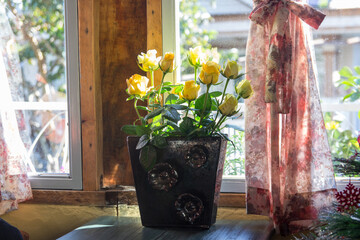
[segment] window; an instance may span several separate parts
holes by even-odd
[[[28,154],[28,167],[32,188],[73,189],[82,189],[81,162],[80,107],[79,92],[78,38],[77,13],[77,0],[51,0],[47,1],[39,0],[5,0],[6,16],[13,32],[17,50],[22,74],[19,91],[13,96],[11,104],[16,113],[23,116],[24,127],[26,131],[22,139]]]
[[[344,96],[351,93],[351,89],[346,89],[346,83],[341,85],[340,74],[345,81],[349,73],[348,68],[342,69],[346,66],[351,69],[356,78],[360,73],[354,70],[354,66],[360,66],[360,3],[356,0],[309,0],[310,5],[323,11],[327,15],[319,30],[313,32],[313,42],[318,70],[318,82],[324,117],[328,133],[329,141],[333,157],[348,157],[358,147],[355,139],[360,129],[360,116],[358,112],[360,108],[360,95],[356,94],[347,101],[343,101]],[[245,51],[250,22],[248,17],[253,8],[253,0],[176,0],[172,1],[163,1],[163,26],[164,52],[175,49],[180,58],[177,62],[186,61],[186,49],[200,45],[207,49],[216,48],[220,54],[220,66],[227,59],[237,60],[239,64],[245,66]],[[227,158],[224,168],[224,172],[222,192],[245,192],[244,165],[244,138],[243,133],[244,121],[241,117],[227,121],[227,134],[237,142],[237,149],[228,144]],[[183,67],[174,74],[174,78],[178,81],[186,80],[190,70],[183,63]],[[343,178],[337,177],[338,188],[342,189],[348,182],[348,177]],[[353,183],[360,183],[353,179]],[[360,82],[356,82],[359,88]]]

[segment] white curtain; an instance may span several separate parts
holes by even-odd
[[[12,106],[12,102],[21,100],[22,96],[21,89],[22,78],[19,59],[16,48],[15,40],[5,10],[5,5],[0,2],[0,180],[1,184],[0,201],[0,215],[12,210],[17,209],[18,203],[32,198],[31,186],[27,174],[27,163],[29,160],[23,140],[27,138],[26,126],[24,116],[22,111],[15,111]]]

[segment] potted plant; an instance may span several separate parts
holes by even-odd
[[[227,142],[228,138],[221,132],[222,126],[227,117],[235,115],[238,111],[238,99],[252,96],[252,89],[248,80],[242,80],[236,87],[237,96],[225,93],[229,81],[239,78],[245,74],[239,74],[240,66],[234,61],[229,61],[223,69],[203,53],[200,46],[189,50],[188,60],[195,73],[194,79],[181,84],[175,84],[163,81],[166,75],[174,70],[174,53],[168,53],[162,58],[156,56],[156,50],[151,50],[138,56],[138,65],[144,71],[150,73],[150,85],[147,77],[136,74],[127,79],[127,92],[129,96],[128,101],[133,100],[138,119],[131,125],[123,126],[122,130],[132,136],[128,137],[128,147],[132,165],[136,190],[143,226],[166,226],[199,227],[208,228],[215,223]],[[211,91],[212,86],[219,85],[218,80],[221,73],[226,79],[224,91]],[[160,86],[155,87],[153,78],[155,70],[160,70],[163,74]],[[206,88],[206,92],[198,97],[201,83]],[[138,106],[138,100],[145,102],[148,106]],[[148,113],[143,116],[138,111],[143,110]]]

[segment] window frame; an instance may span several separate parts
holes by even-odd
[[[65,36],[66,60],[66,71],[67,93],[67,117],[69,144],[69,152],[70,174],[52,174],[48,173],[29,176],[30,181],[33,189],[59,189],[80,190],[83,188],[82,183],[82,153],[81,130],[80,91],[79,64],[79,49],[78,16],[78,0],[64,0]]]
[[[169,51],[173,51],[176,57],[176,62],[181,64],[180,53],[180,46],[179,42],[180,38],[179,19],[179,0],[162,0],[162,18],[163,40],[163,48],[164,52]],[[223,176],[221,188],[221,193],[246,193],[246,181],[244,177]],[[322,109],[323,112],[342,111],[357,111],[360,107],[360,103],[335,104],[321,103]],[[349,182],[349,178],[336,177],[337,190],[340,191],[344,190],[346,186]],[[175,84],[177,79],[180,79],[180,69],[176,72],[174,71],[171,81]],[[360,187],[360,178],[355,178],[350,180],[356,187]]]

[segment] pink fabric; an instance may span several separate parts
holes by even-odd
[[[1,185],[0,192],[0,215],[11,210],[16,209],[19,202],[32,198],[32,194],[30,184],[27,175],[27,162],[29,159],[23,141],[27,138],[26,130],[26,126],[23,115],[21,111],[16,112],[12,107],[12,101],[19,101],[22,95],[20,91],[21,89],[22,79],[19,59],[16,50],[14,38],[8,21],[5,12],[4,7],[0,2],[0,94],[0,181]]]
[[[267,215],[273,218],[276,229],[284,235],[294,230],[293,226],[307,226],[312,220],[316,219],[320,209],[331,205],[336,187],[334,178],[332,162],[315,79],[313,56],[309,46],[309,30],[307,24],[302,22],[300,16],[313,26],[319,26],[323,18],[320,13],[313,10],[307,5],[301,2],[285,1],[257,0],[251,17],[252,21],[248,40],[246,66],[247,77],[250,81],[254,90],[254,95],[246,101],[245,134],[247,197],[247,213]]]

